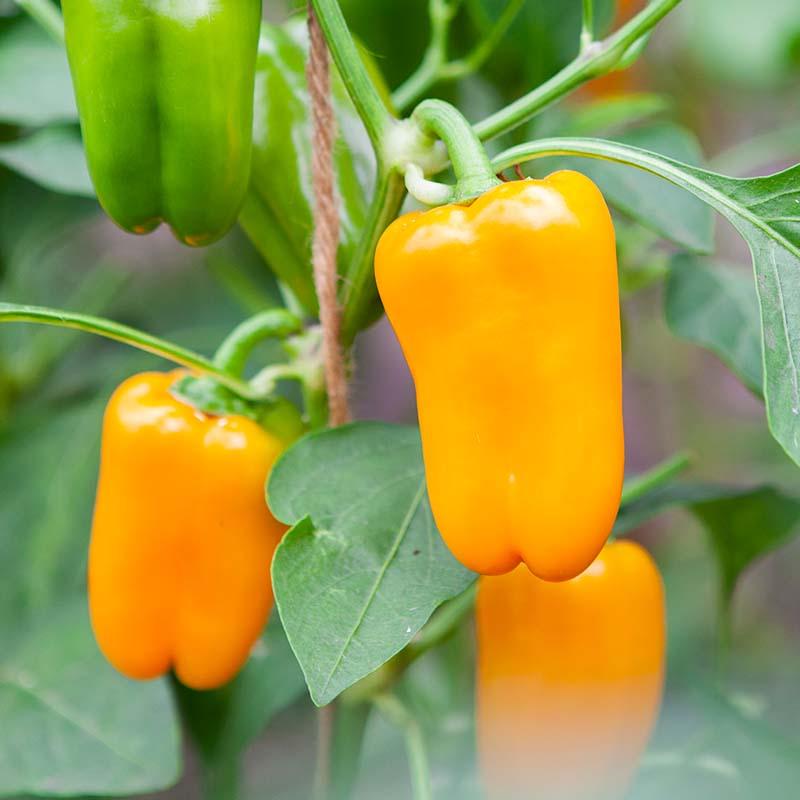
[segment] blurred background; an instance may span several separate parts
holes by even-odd
[[[232,326],[252,311],[280,301],[266,262],[239,229],[205,252],[182,249],[165,230],[141,240],[117,231],[81,189],[83,162],[69,75],[62,51],[8,0],[0,0],[0,300],[61,307],[109,316],[209,354]],[[631,798],[793,798],[800,783],[800,591],[794,578],[800,570],[800,541],[791,542],[750,568],[736,591],[725,697],[710,688],[719,666],[714,644],[718,635],[717,568],[709,539],[693,517],[675,510],[635,534],[651,548],[665,577],[669,612],[668,687],[661,719]],[[686,0],[657,29],[643,57],[632,69],[589,84],[495,147],[538,136],[589,135],[617,138],[733,176],[767,174],[800,161],[800,11],[797,0]],[[104,402],[123,376],[164,363],[119,345],[59,330],[17,325],[0,328],[0,687],[3,655],[22,634],[83,603],[85,563]],[[690,342],[665,310],[672,257],[702,236],[714,237],[714,258],[744,282],[752,281],[747,245],[719,218],[712,232],[691,200],[646,178],[632,188],[627,171],[600,174],[615,207],[624,302],[626,458],[630,472],[639,472],[678,451],[692,452],[691,477],[747,485],[771,483],[800,496],[797,470],[768,433],[762,403],[716,356]],[[580,0],[529,0],[480,74],[434,88],[432,94],[454,101],[470,119],[479,119],[549,77],[575,56],[580,28]],[[402,694],[418,714],[431,748],[436,798],[479,798],[472,757],[472,631],[469,626],[414,666],[403,681]],[[315,743],[315,712],[294,673],[288,700],[246,752],[245,797],[308,798]],[[426,0],[343,0],[348,21],[393,88],[414,70],[428,41]],[[390,327],[380,320],[358,342],[353,395],[358,417],[414,422],[413,386]],[[376,715],[370,722],[357,797],[408,798],[407,770],[400,736]],[[466,0],[453,28],[453,53],[467,52],[501,13],[505,0]],[[196,798],[201,767],[195,746],[187,743],[185,777],[161,798]],[[608,30],[635,12],[638,2],[598,2],[598,29]],[[293,10],[289,5],[267,0],[266,18],[281,23]],[[557,165],[541,161],[530,174],[546,173]],[[569,165],[589,172],[588,161]]]

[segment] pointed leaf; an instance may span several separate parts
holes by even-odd
[[[434,524],[427,496],[418,430],[378,423],[361,423],[307,436],[290,449],[274,467],[269,483],[269,502],[275,516],[293,526],[278,549],[273,564],[273,582],[277,603],[286,633],[303,670],[314,702],[320,705],[330,702],[342,691],[383,664],[406,645],[443,601],[463,591],[475,577],[451,557]]]

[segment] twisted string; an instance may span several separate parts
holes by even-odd
[[[338,284],[337,255],[339,236],[339,218],[336,199],[333,154],[336,132],[336,122],[331,101],[329,56],[326,41],[311,3],[308,2],[308,25],[310,40],[310,50],[307,72],[313,125],[312,170],[315,201],[312,255],[314,279],[320,312],[325,379],[327,388],[330,426],[342,425],[350,419],[346,365],[343,351],[340,344],[341,314],[337,293]]]

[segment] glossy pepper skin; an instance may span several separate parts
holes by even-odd
[[[573,171],[560,171],[543,180],[520,180],[496,186],[468,206],[449,205],[399,218],[384,232],[375,255],[376,279],[386,312],[400,341],[415,381],[427,481],[433,513],[441,534],[458,561],[481,574],[504,574],[523,560],[534,574],[549,580],[566,580],[580,573],[594,560],[612,528],[620,499],[624,461],[622,411],[620,322],[614,230],[608,209],[597,187],[587,178]]]
[[[118,671],[134,679],[152,679],[173,668],[183,684],[196,689],[215,688],[229,681],[245,662],[269,615],[273,602],[270,574],[272,556],[286,528],[269,514],[264,495],[265,480],[283,445],[250,418],[206,415],[171,395],[170,388],[181,373],[142,373],[123,382],[110,399],[104,419],[100,472],[89,557],[89,602],[93,628],[101,651]]]
[[[62,4],[67,47],[89,168],[100,203],[112,219],[127,232],[146,234],[163,222],[168,223],[179,240],[192,246],[206,245],[224,235],[235,222],[249,182],[255,64],[261,14],[261,0],[215,0],[211,2],[165,2],[161,0],[64,0]]]
[[[629,540],[608,544],[594,563],[582,575],[563,583],[540,581],[523,566],[506,575],[481,578],[476,607],[478,650],[477,685],[477,728],[480,769],[488,800],[531,800],[617,800],[624,796],[657,717],[662,694],[665,652],[665,613],[663,587],[658,569],[645,550]]]

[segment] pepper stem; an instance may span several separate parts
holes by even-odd
[[[291,335],[299,333],[302,329],[302,324],[298,317],[285,309],[277,308],[260,312],[237,326],[221,344],[214,357],[214,364],[217,368],[237,377],[241,377],[249,357],[255,346],[266,339],[273,338],[284,339]]]
[[[460,112],[450,104],[441,100],[432,99],[421,102],[412,114],[412,118],[426,134],[436,136],[444,142],[457,179],[453,200],[457,203],[469,202],[500,183],[493,170],[486,151],[470,125]]]

